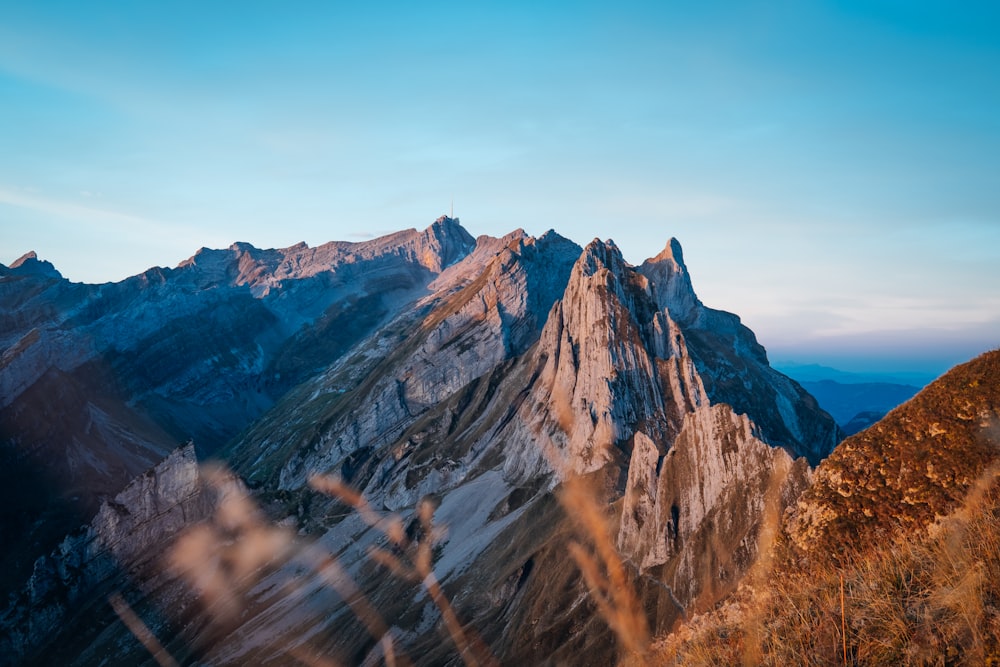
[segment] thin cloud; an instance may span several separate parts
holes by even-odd
[[[203,232],[180,225],[120,211],[110,207],[100,207],[89,204],[96,198],[87,196],[88,204],[44,195],[32,190],[0,186],[0,204],[5,204],[45,214],[69,221],[75,224],[86,223],[105,231],[134,237],[138,236],[174,243],[179,236],[204,236]]]
[[[141,217],[105,208],[99,208],[78,203],[46,197],[26,191],[0,187],[0,203],[16,206],[66,218],[91,220],[111,222],[122,225],[144,225],[152,227],[161,227],[162,223]],[[89,198],[91,193],[84,191],[82,195]]]

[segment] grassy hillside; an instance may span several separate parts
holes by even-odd
[[[716,611],[697,618],[654,646],[649,665],[1000,665],[1000,477],[995,466],[984,475],[964,505],[915,537],[900,536],[888,543],[873,542],[855,552],[838,567],[779,568],[767,575],[764,585],[749,585]]]
[[[919,530],[935,519],[952,511],[979,477],[1000,453],[1000,351],[993,351],[951,370],[869,429],[844,440],[817,469],[813,485],[801,496],[795,516],[785,525],[794,556],[817,561],[838,561],[874,540]]]

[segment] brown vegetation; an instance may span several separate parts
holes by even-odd
[[[1000,472],[995,466],[985,473],[958,511],[942,519],[917,538],[899,537],[889,544],[873,543],[844,560],[842,567],[774,572],[760,588],[743,587],[735,600],[694,621],[658,645],[652,664],[666,665],[758,664],[763,665],[1000,665]]]
[[[1000,664],[1000,437],[1000,350],[958,366],[870,429],[844,441],[818,469],[814,481],[787,518],[774,544],[775,568],[762,580],[749,579],[735,596],[709,614],[696,618],[657,646],[655,663],[664,664],[962,665]]]
[[[1000,415],[1000,351],[994,351],[953,369],[867,430],[844,440],[817,470],[813,485],[803,493],[795,515],[787,525],[792,550],[796,558],[836,565],[848,559],[867,543],[922,529],[937,518],[952,512],[984,469],[1000,456],[997,433]]]

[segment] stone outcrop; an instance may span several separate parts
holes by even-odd
[[[773,536],[784,513],[810,481],[810,470],[804,458],[793,460],[784,450],[767,445],[754,435],[754,426],[745,415],[736,415],[728,405],[718,404],[690,413],[667,455],[661,455],[653,442],[642,433],[637,434],[631,459],[618,540],[621,551],[630,555],[635,566],[667,587],[658,594],[656,626],[668,630],[678,617],[705,610],[733,590],[755,561],[760,549],[772,546],[757,543],[765,526]]]
[[[0,620],[0,664],[14,664],[59,631],[62,624],[95,595],[107,594],[107,586],[127,570],[138,571],[146,561],[159,559],[170,538],[192,523],[208,515],[212,500],[203,494],[194,447],[188,445],[174,451],[160,463],[135,479],[111,500],[104,502],[90,524],[65,538],[52,553],[38,559],[24,588],[11,599]]]

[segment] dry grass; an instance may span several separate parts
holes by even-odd
[[[325,585],[337,593],[375,642],[369,658],[391,667],[412,663],[394,644],[391,629],[336,557],[312,545],[297,544],[288,530],[270,524],[242,486],[224,469],[208,467],[202,469],[202,479],[216,496],[216,506],[212,517],[185,530],[164,556],[168,573],[186,583],[202,604],[202,619],[225,635],[241,623],[241,613],[252,604],[250,591],[273,566],[294,561],[309,570]],[[461,658],[468,667],[496,666],[495,658],[472,630],[462,624],[433,572],[433,547],[445,532],[433,523],[434,504],[425,500],[417,507],[418,535],[408,535],[400,516],[376,512],[359,493],[335,476],[315,476],[310,479],[310,487],[347,505],[371,528],[382,534],[389,548],[373,547],[367,552],[372,561],[406,582],[422,585],[441,614],[442,621]],[[108,598],[118,617],[163,667],[179,664],[119,593]],[[299,663],[319,667],[330,667],[340,664],[312,645],[292,646],[282,651]]]
[[[353,507],[368,525],[384,532],[394,550],[373,547],[368,554],[376,562],[385,566],[395,575],[405,580],[422,584],[441,613],[445,626],[463,661],[469,667],[479,667],[483,665],[495,665],[496,661],[475,634],[463,626],[449,600],[443,591],[433,571],[432,546],[441,537],[441,531],[433,525],[434,506],[427,500],[421,501],[417,509],[421,530],[419,540],[408,540],[400,518],[395,516],[384,519],[373,510],[361,495],[337,478],[329,476],[315,476],[310,479],[310,485],[315,489],[332,496]],[[389,636],[387,628],[380,637],[381,629],[369,630],[380,642]]]
[[[744,588],[734,603],[700,618],[658,646],[654,664],[673,665],[740,664],[749,655],[755,655],[754,665],[1000,665],[1000,469],[994,465],[979,479],[960,508],[915,539],[899,538],[885,545],[873,544],[845,559],[841,568],[814,567],[796,571],[780,568],[770,577],[766,587],[754,591]]]
[[[837,553],[837,559],[798,559],[782,530],[776,494],[769,492],[757,563],[738,592],[716,611],[698,617],[651,647],[647,620],[625,561],[617,550],[600,474],[582,477],[567,474],[557,498],[575,526],[577,537],[568,550],[581,572],[595,606],[617,637],[621,665],[1000,665],[1000,462],[991,465],[972,483],[960,506],[925,529]],[[207,599],[209,610],[223,620],[243,603],[242,595],[269,562],[287,556],[291,538],[266,524],[249,498],[217,472],[207,478],[223,491],[215,518],[184,535],[171,557],[175,567]],[[424,501],[417,507],[418,534],[406,530],[400,517],[375,511],[360,494],[337,478],[317,475],[310,480],[311,487],[347,505],[371,528],[383,534],[385,547],[371,547],[370,559],[401,580],[422,585],[441,614],[443,625],[465,665],[491,665],[497,662],[474,632],[463,625],[433,572],[433,546],[443,533],[433,522],[433,504]],[[306,562],[347,604],[377,644],[368,657],[390,666],[410,663],[395,645],[389,627],[333,556],[306,550]],[[115,610],[163,665],[172,661],[127,607],[118,604]],[[334,665],[338,663],[306,646],[288,654],[306,665]]]
[[[269,572],[294,560],[341,598],[375,642],[367,660],[393,667],[412,663],[394,642],[389,625],[335,556],[312,545],[299,544],[289,530],[271,524],[236,478],[224,468],[203,468],[201,476],[215,498],[215,509],[210,518],[185,530],[165,554],[166,570],[195,593],[202,607],[199,617],[223,637],[240,624],[245,609],[253,606],[251,590]],[[645,665],[650,638],[647,620],[623,559],[616,549],[611,516],[597,477],[568,476],[557,496],[564,510],[576,527],[577,539],[569,544],[569,553],[580,570],[599,613],[618,637],[621,664]],[[375,511],[361,494],[337,477],[317,474],[308,481],[311,488],[348,506],[367,526],[381,534],[383,546],[371,546],[367,553],[371,561],[404,583],[421,585],[440,612],[442,623],[461,660],[470,667],[498,665],[496,658],[473,630],[463,624],[433,571],[433,546],[445,533],[433,523],[434,505],[426,500],[418,505],[415,519],[419,528],[407,530],[401,516]],[[109,600],[118,616],[162,666],[179,664],[121,595],[115,594]],[[300,664],[331,667],[341,663],[308,644],[288,647],[283,653]]]
[[[161,667],[178,667],[178,663],[165,649],[148,627],[118,592],[109,597],[108,601],[118,617],[150,653]]]
[[[617,636],[622,648],[622,662],[640,664],[648,649],[650,637],[648,623],[632,582],[628,577],[622,557],[617,550],[607,515],[598,501],[599,496],[585,478],[571,476],[564,484],[559,499],[569,515],[574,518],[581,540],[569,543],[570,553],[581,572],[599,612]]]
[[[762,546],[761,558],[734,599],[713,613],[699,617],[671,637],[650,648],[649,626],[627,569],[616,548],[597,478],[569,477],[558,497],[577,527],[578,538],[569,551],[581,571],[598,611],[618,637],[622,665],[886,665],[1000,665],[1000,466],[992,465],[973,485],[962,506],[915,539],[902,539],[856,552],[838,567],[794,567],[784,560],[773,565],[770,550]],[[211,613],[224,620],[242,603],[241,595],[270,560],[283,557],[289,547],[285,533],[267,526],[251,502],[215,472],[208,478],[227,490],[213,519],[188,532],[171,555],[175,567],[201,594]],[[400,517],[375,512],[360,495],[338,479],[324,476],[311,479],[312,487],[349,505],[368,525],[385,535],[389,548],[371,548],[371,559],[402,580],[422,584],[441,614],[444,626],[466,665],[496,665],[496,660],[471,630],[463,626],[433,572],[432,546],[442,533],[433,523],[433,506],[426,501],[418,507],[420,535],[408,538]],[[386,623],[332,556],[308,552],[312,569],[342,597],[376,642],[381,663],[392,666],[410,663],[394,644]],[[175,663],[120,598],[114,598],[116,611],[163,665]],[[289,655],[306,665],[336,665],[335,660],[300,647]],[[778,534],[778,513],[769,511],[761,535],[762,545]]]

